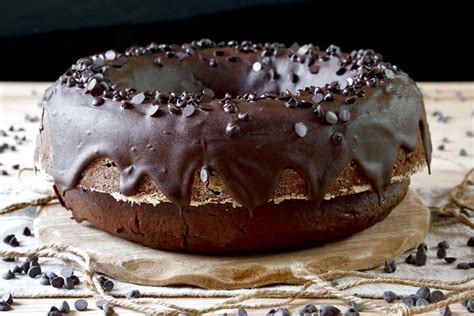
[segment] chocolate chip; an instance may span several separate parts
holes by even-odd
[[[466,270],[470,269],[471,268],[469,263],[467,262],[461,262],[463,263],[458,263],[456,267],[457,269]]]
[[[28,276],[32,278],[36,278],[35,277],[41,274],[41,268],[38,266],[31,266],[29,270],[28,271]]]
[[[441,291],[437,290],[433,290],[435,291],[432,291],[429,298],[431,302],[435,303],[438,302],[442,301],[444,299],[444,295]]]
[[[74,289],[75,285],[75,283],[73,279],[74,278],[68,277],[66,277],[64,283],[64,287],[69,290],[70,290]]]
[[[186,106],[182,111],[182,113],[184,117],[188,117],[192,116],[195,111],[195,107],[193,105],[189,104],[187,105]]]
[[[426,250],[423,248],[419,248],[416,254],[415,260],[415,264],[418,266],[422,266],[426,264],[427,260]]]
[[[23,270],[17,265],[15,265],[12,270],[13,273],[15,274],[19,274],[23,273]]]
[[[429,298],[430,294],[430,289],[426,287],[422,287],[417,290],[416,295],[422,298],[427,299]]]
[[[30,227],[25,227],[23,230],[23,235],[26,236],[31,236],[32,234],[30,229],[28,228]]]
[[[313,95],[312,100],[314,102],[317,104],[321,103],[324,99],[324,95],[321,93],[317,93]]]
[[[9,244],[10,240],[14,237],[16,236],[13,234],[9,234],[7,235],[3,238],[3,242],[7,244]]]
[[[429,303],[425,298],[421,298],[421,297],[417,299],[416,302],[415,306],[419,307],[420,306],[425,306],[429,304]]]
[[[104,88],[100,86],[97,86],[95,87],[91,90],[90,91],[91,96],[96,97],[103,95],[104,89]]]
[[[337,76],[338,75],[339,76],[343,75],[346,71],[347,69],[344,67],[342,67],[340,68],[336,71]]]
[[[338,116],[340,120],[344,123],[349,121],[351,117],[351,115],[349,111],[347,110],[344,110],[340,111]]]
[[[61,277],[55,277],[51,279],[50,280],[51,287],[52,286],[56,288],[62,288],[64,285],[64,279]]]
[[[159,58],[159,57],[154,60],[154,65],[158,67],[163,67],[163,64],[161,58]]]
[[[343,316],[358,316],[360,315],[359,311],[358,311],[351,307],[352,308],[347,309],[343,314]]]
[[[327,93],[324,97],[324,101],[330,102],[334,100],[334,98],[332,93]]]
[[[210,66],[214,68],[218,66],[216,65],[218,65],[216,60],[214,59],[210,59],[208,63],[209,65]]]
[[[387,76],[385,77],[389,79],[393,79],[395,78],[395,74],[391,69],[387,68],[385,69],[384,70],[384,75]]]
[[[444,248],[440,248],[438,249],[436,254],[438,259],[442,259],[446,257],[447,253],[446,254],[446,249]]]
[[[79,278],[75,275],[71,275],[70,277],[73,281],[75,285],[78,285],[80,282]]]
[[[68,314],[70,312],[70,308],[69,304],[65,301],[63,301],[59,309],[60,312],[66,314]]]
[[[15,274],[10,270],[6,271],[6,272],[2,274],[2,278],[6,280],[14,279],[15,278]]]
[[[16,237],[14,236],[9,240],[8,244],[12,247],[16,247],[20,246],[20,244]]]
[[[274,314],[274,316],[289,316],[291,315],[290,311],[286,308],[284,307],[280,307],[282,308],[278,308]]]
[[[13,302],[13,295],[12,297],[11,293],[7,292],[8,293],[3,294],[1,300],[6,303],[8,304],[12,304]]]
[[[466,310],[470,313],[474,313],[474,298],[473,300],[472,298],[468,300],[466,306]]]
[[[7,302],[0,301],[0,311],[9,311],[11,308],[10,304],[6,303]]]
[[[209,171],[208,173],[207,168],[203,167],[202,167],[200,171],[200,178],[201,182],[206,183],[208,182],[209,178]]]
[[[141,104],[145,101],[146,97],[144,93],[143,92],[138,94],[137,94],[132,97],[131,102],[135,104]]]
[[[467,242],[467,246],[472,247],[474,247],[474,236],[473,236],[469,238]]]
[[[315,64],[314,64],[310,66],[309,69],[310,73],[313,74],[317,74],[319,72],[320,68],[321,67]]]
[[[358,97],[355,95],[353,96],[351,96],[345,99],[345,103],[348,104],[354,104],[357,100]]]
[[[110,280],[106,280],[102,285],[102,288],[106,291],[111,291],[114,287],[114,283]]]
[[[355,303],[357,302],[352,302],[351,307],[355,310],[361,312],[359,311],[363,311],[364,307],[364,305],[363,304]]]
[[[175,105],[171,103],[169,103],[168,106],[168,111],[173,114],[179,114],[181,113],[181,109]]]
[[[295,133],[300,137],[305,137],[307,133],[308,130],[307,127],[304,123],[296,123],[294,126]]]
[[[317,308],[314,304],[308,304],[298,310],[299,313],[302,314],[308,313],[309,314],[313,313],[317,313],[318,309]]]
[[[406,305],[410,307],[415,306],[415,302],[413,298],[409,296],[405,296],[407,297],[403,297],[401,301]]]
[[[342,133],[338,132],[334,132],[331,136],[331,141],[334,145],[338,146],[342,144],[344,138]]]
[[[438,243],[438,248],[449,249],[449,245],[447,241],[444,240]]]
[[[258,62],[255,62],[252,66],[252,70],[256,72],[258,72],[262,70],[263,66],[260,62],[256,61]]]
[[[330,305],[322,305],[320,308],[320,316],[336,316],[340,315],[340,311],[337,307]]]
[[[238,113],[238,119],[241,121],[247,122],[250,121],[250,114],[247,112],[240,112],[242,113]]]
[[[327,111],[325,114],[325,118],[327,123],[332,124],[332,125],[337,123],[338,122],[338,118],[336,114],[335,113],[331,111]]]
[[[394,259],[390,259],[392,260],[386,260],[384,263],[384,272],[387,273],[392,273],[396,271],[396,263]]]
[[[240,59],[238,57],[234,56],[230,56],[226,58],[227,61],[232,62],[236,62]]]
[[[105,101],[104,98],[103,98],[99,96],[100,97],[95,97],[92,103],[92,105],[96,106],[100,106],[100,105],[104,104]]]
[[[449,264],[453,263],[458,259],[455,257],[445,257],[444,260]]]
[[[237,311],[237,316],[246,316],[248,315],[246,311],[243,307],[239,307]]]
[[[121,102],[121,107],[124,109],[129,109],[133,107],[131,102],[125,100]]]
[[[452,316],[452,313],[449,306],[444,306],[446,307],[441,307],[439,311],[440,315],[441,316]]]
[[[139,292],[140,291],[135,289],[130,291],[126,294],[126,298],[128,299],[139,298],[141,297],[141,293]]]
[[[228,123],[226,127],[226,134],[231,137],[234,136],[240,132],[240,127],[237,125],[233,123]]]
[[[4,257],[3,256],[2,261],[7,262],[14,262],[16,259],[13,257]]]
[[[81,311],[85,311],[87,309],[88,305],[87,301],[83,299],[78,299],[80,300],[75,301],[74,306],[76,310]]]
[[[392,303],[394,301],[398,298],[397,294],[396,294],[392,291],[385,291],[382,296],[383,300],[388,303]]]
[[[204,88],[202,92],[203,94],[208,96],[212,98],[216,97],[215,96],[215,92],[212,90],[208,88]]]
[[[42,274],[41,278],[40,279],[40,284],[42,285],[46,285],[44,286],[50,285],[50,280],[46,274]]]

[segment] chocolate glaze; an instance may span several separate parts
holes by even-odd
[[[242,45],[193,44],[152,49],[135,48],[124,55],[113,53],[114,59],[103,61],[105,54],[79,60],[46,94],[44,102],[52,137],[53,179],[64,194],[77,186],[84,168],[97,157],[106,156],[112,159],[120,172],[120,191],[125,195],[135,195],[143,176],[149,175],[168,199],[182,209],[190,204],[192,183],[195,172],[204,168],[221,176],[233,199],[251,210],[271,200],[283,169],[292,168],[304,178],[308,186],[308,198],[317,201],[322,200],[331,181],[352,161],[357,163],[377,194],[391,182],[393,167],[400,146],[409,152],[416,149],[418,133],[421,133],[428,167],[431,159],[431,143],[422,96],[416,85],[405,73],[381,61],[380,57],[369,50],[344,55],[332,45],[325,53],[311,46],[287,49],[280,46],[266,50],[264,46],[242,52]],[[323,114],[330,111],[337,114],[345,109],[350,113],[348,121],[330,125]],[[193,106],[185,111],[186,115],[180,114],[185,106]],[[204,88],[211,88],[210,92],[200,93]],[[317,94],[325,94],[322,102]],[[186,92],[180,100],[178,94]],[[295,123],[300,131],[295,132]]]

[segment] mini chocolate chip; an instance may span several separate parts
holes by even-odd
[[[188,117],[192,116],[195,111],[195,107],[193,105],[189,104],[187,105],[186,106],[182,111],[182,113],[184,117]]]
[[[6,272],[2,274],[2,278],[6,280],[14,279],[15,278],[15,274],[10,270],[6,271]]]
[[[334,145],[338,146],[342,144],[344,138],[342,134],[339,132],[334,132],[331,136],[331,141]]]
[[[40,284],[42,285],[46,285],[44,286],[50,285],[50,280],[46,274],[42,274],[41,278],[40,279]]]
[[[145,101],[146,97],[144,93],[142,92],[143,93],[136,94],[131,100],[132,103],[137,104],[141,104]]]
[[[141,297],[141,293],[139,292],[140,291],[135,289],[130,291],[126,294],[126,298],[128,299],[139,298]]]
[[[255,62],[252,66],[252,70],[256,72],[260,72],[258,71],[262,70],[263,66],[260,62],[256,61],[258,62]]]
[[[472,247],[474,247],[474,236],[473,236],[469,238],[467,242],[467,246]]]
[[[307,127],[304,123],[296,123],[294,126],[295,133],[300,137],[305,137],[307,133],[308,130]]]
[[[56,288],[62,288],[64,285],[64,279],[61,277],[55,277],[51,279],[50,280],[51,287],[52,286]]]
[[[102,288],[106,291],[111,291],[114,287],[114,283],[110,280],[106,280],[102,285]]]
[[[430,289],[426,287],[422,287],[417,290],[416,295],[422,298],[427,299],[429,298],[430,294]]]
[[[416,254],[415,260],[415,264],[418,266],[422,266],[426,264],[427,260],[426,250],[425,252],[424,248],[419,248]]]
[[[435,303],[438,302],[442,301],[444,299],[444,295],[441,291],[437,290],[433,290],[435,291],[432,291],[429,298],[431,302]]]
[[[313,95],[312,100],[314,102],[317,104],[321,103],[324,99],[324,95],[321,93],[317,93]]]
[[[228,123],[226,127],[226,134],[229,136],[234,136],[240,132],[240,127],[237,125],[233,123]]]
[[[441,307],[439,311],[440,315],[441,316],[452,316],[452,313],[449,306],[444,306],[446,307]]]
[[[319,72],[320,68],[321,67],[315,64],[314,64],[310,66],[309,69],[310,73],[313,74],[317,74]]]
[[[471,268],[469,263],[467,262],[461,262],[463,263],[458,263],[456,267],[457,269],[466,270],[470,269]]]
[[[247,112],[240,112],[242,113],[238,113],[238,119],[241,121],[247,122],[250,121],[250,114]]]
[[[337,76],[338,75],[339,76],[343,75],[346,71],[347,69],[344,67],[342,67],[340,68],[336,71]]]
[[[41,268],[38,266],[31,266],[29,270],[28,271],[28,276],[32,278],[36,278],[35,277],[41,274]]]
[[[214,91],[208,88],[204,88],[202,92],[203,94],[208,96],[212,98],[216,97],[215,96],[215,95]]]
[[[344,110],[340,111],[338,116],[340,120],[344,123],[349,121],[351,117],[351,115],[349,111],[347,110]]]
[[[151,110],[149,112],[151,117],[158,117],[161,113],[161,108],[159,104],[153,103],[151,106]]]
[[[385,69],[384,70],[384,75],[389,79],[393,79],[395,78],[395,74],[391,69],[387,68]]]
[[[100,105],[104,104],[105,101],[104,98],[103,98],[99,96],[100,97],[95,97],[92,103],[92,105],[96,106],[100,106]]]
[[[227,61],[232,62],[236,62],[240,59],[238,57],[234,56],[230,56],[226,58]]]
[[[70,308],[69,304],[65,301],[63,301],[60,308],[59,309],[60,312],[66,314],[68,314],[70,312]]]
[[[467,151],[466,150],[462,148],[461,150],[460,148],[459,155],[462,156],[467,156]]]
[[[392,273],[396,271],[396,263],[394,259],[390,259],[392,260],[386,260],[384,263],[384,272],[387,273]]]
[[[2,295],[1,300],[6,303],[8,304],[12,304],[13,302],[13,295],[12,297],[11,293],[7,292],[6,293]]]
[[[438,259],[442,259],[446,257],[447,253],[446,254],[446,249],[444,248],[440,248],[438,249],[436,254]]]
[[[81,311],[85,311],[87,309],[88,305],[87,301],[83,299],[78,299],[80,300],[75,301],[74,306],[76,310]]]
[[[332,125],[337,123],[338,122],[338,118],[336,114],[335,113],[331,111],[327,111],[325,114],[325,118],[327,123],[332,124]]]
[[[337,307],[330,305],[322,305],[320,308],[320,316],[336,316],[340,315],[340,311]]]
[[[445,257],[444,260],[449,264],[453,263],[458,259],[455,257]]]

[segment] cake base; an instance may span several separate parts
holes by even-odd
[[[34,223],[35,235],[40,244],[58,242],[83,249],[91,255],[94,270],[108,275],[122,281],[139,284],[161,286],[183,284],[205,288],[234,289],[280,283],[289,284],[298,284],[302,281],[297,279],[291,274],[291,265],[298,262],[310,270],[325,271],[338,269],[351,270],[371,269],[380,265],[387,259],[393,258],[416,246],[424,240],[429,228],[430,214],[415,192],[409,191],[403,201],[382,221],[367,229],[342,240],[322,244],[310,248],[291,251],[235,256],[210,256],[170,252],[153,249],[118,238],[95,228],[89,223],[85,221],[80,224],[71,219],[71,213],[59,205],[46,206],[39,213]]]

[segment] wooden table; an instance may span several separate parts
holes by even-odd
[[[1,169],[6,170],[12,175],[6,176],[0,176],[0,188],[19,185],[18,180],[13,174],[12,166],[19,163],[21,167],[32,167],[34,143],[39,124],[25,121],[25,114],[41,116],[41,109],[38,104],[44,90],[50,83],[0,83],[0,130],[8,130],[12,125],[14,129],[25,128],[25,132],[18,132],[19,135],[25,135],[27,139],[22,146],[17,146],[17,152],[8,151],[0,155]],[[474,107],[474,83],[419,83],[426,96],[425,100],[429,116],[431,130],[435,152],[443,137],[453,138],[458,137],[465,137],[465,130],[455,128],[436,122],[436,118],[430,114],[435,111],[441,111],[446,115],[459,118],[467,121],[467,125],[474,131],[474,118],[472,114]],[[466,141],[463,145],[468,154],[467,156],[459,156],[459,148],[446,148],[454,164],[458,164],[463,168],[445,166],[431,176],[429,180],[435,184],[439,182],[455,184],[461,180],[463,174],[462,170],[473,166],[474,149],[472,141]],[[52,305],[59,306],[63,299],[16,299],[12,310],[8,314],[23,315],[45,314]],[[217,298],[210,299],[182,298],[170,298],[166,301],[192,307],[200,307],[210,305],[221,300]],[[313,303],[317,305],[330,304],[337,306],[344,311],[347,307],[336,300],[314,300],[300,299],[289,305],[290,310],[295,311],[304,304]],[[95,308],[95,301],[90,298],[89,303],[90,309],[82,314],[87,315],[103,315],[102,311]],[[426,173],[418,175],[413,178],[413,186],[420,185],[427,177]],[[461,315],[466,312],[459,303],[451,306],[454,315]],[[136,314],[127,310],[116,308],[116,312],[120,315],[131,315]],[[251,303],[279,301],[277,299],[258,299],[249,301]],[[264,314],[267,310],[250,310],[248,314]],[[365,312],[361,315],[376,315],[376,312]],[[426,315],[440,315],[436,310]],[[66,299],[72,307],[74,299]],[[0,144],[4,142],[4,137],[0,136]],[[9,289],[0,289],[1,293]],[[236,311],[227,311],[231,313]]]

